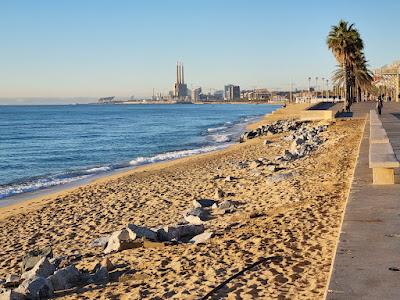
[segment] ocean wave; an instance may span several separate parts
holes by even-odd
[[[198,154],[205,153],[221,149],[226,147],[227,145],[226,143],[225,145],[221,145],[207,146],[200,148],[188,150],[184,150],[168,152],[162,154],[158,154],[150,157],[139,157],[133,160],[131,160],[129,164],[132,166],[136,166],[141,165],[158,162],[176,159],[193,155]]]
[[[64,178],[56,178],[52,177],[46,178],[41,178],[31,181],[14,184],[3,187],[0,187],[0,199],[19,194],[29,192],[31,192],[63,184],[72,183],[72,182],[84,179],[91,175],[83,175],[81,176],[70,177]]]
[[[207,131],[211,133],[214,132],[220,131],[228,129],[228,127],[226,126],[219,126],[221,127],[208,128]]]
[[[112,168],[108,166],[103,166],[101,167],[96,167],[85,170],[84,172],[90,174],[102,172],[110,171]]]

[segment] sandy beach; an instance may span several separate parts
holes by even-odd
[[[290,174],[294,175],[278,182],[271,182],[272,171],[265,167],[255,169],[238,167],[240,162],[264,158],[272,160],[290,146],[290,142],[283,139],[285,133],[256,138],[219,151],[141,167],[122,174],[110,176],[80,187],[9,206],[0,209],[0,279],[11,273],[20,273],[19,265],[27,251],[51,245],[56,256],[69,255],[82,255],[76,262],[78,269],[89,269],[107,256],[117,268],[110,274],[110,283],[103,285],[87,285],[57,294],[60,299],[200,299],[220,284],[226,282],[218,291],[209,296],[213,299],[321,299],[325,291],[357,155],[364,122],[360,120],[338,120],[333,122],[315,122],[319,125],[329,125],[327,131],[320,133],[326,140],[312,154],[290,162],[274,174]],[[92,240],[123,228],[129,223],[151,227],[174,224],[182,219],[182,213],[192,206],[192,201],[201,198],[215,199],[216,188],[224,191],[226,199],[236,201],[237,209],[232,213],[215,216],[204,225],[216,235],[205,244],[181,244],[164,246],[155,244],[105,255],[100,248],[89,247]],[[251,129],[277,120],[297,118],[299,113],[307,105],[290,105],[251,125]],[[232,176],[233,180],[223,180],[227,176]],[[264,145],[264,140],[270,140],[270,144]]]

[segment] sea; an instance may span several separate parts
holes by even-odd
[[[237,141],[247,124],[277,109],[280,105],[256,104],[218,104],[166,105],[139,104],[135,105],[64,105],[22,106],[0,106],[0,204],[11,197],[88,180],[120,170],[222,149]]]

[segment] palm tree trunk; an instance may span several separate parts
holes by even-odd
[[[348,67],[346,59],[346,55],[343,62],[343,67],[345,75],[344,94],[344,110],[346,110],[350,107],[349,102],[350,104],[349,93],[349,80]]]

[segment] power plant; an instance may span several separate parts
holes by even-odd
[[[177,62],[176,69],[176,81],[174,85],[174,98],[176,98],[178,100],[185,100],[188,95],[187,94],[187,86],[184,82],[184,67],[182,63]]]

